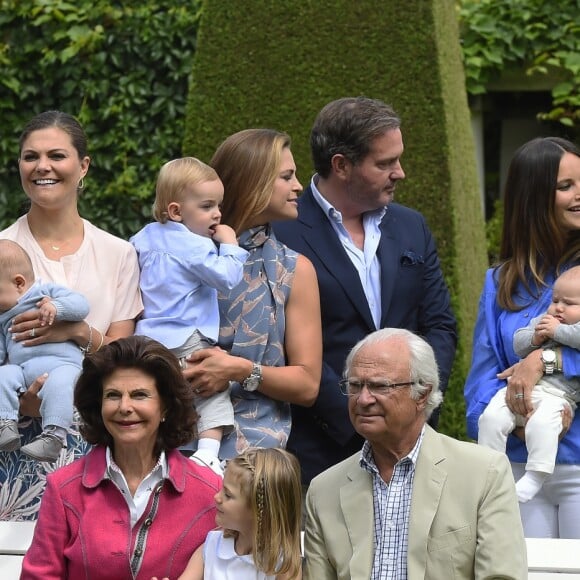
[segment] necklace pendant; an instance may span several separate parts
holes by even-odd
[[[52,250],[57,251],[59,251],[61,249],[60,246],[57,246],[51,245]]]

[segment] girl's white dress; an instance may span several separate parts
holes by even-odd
[[[257,569],[251,555],[239,555],[235,552],[234,543],[234,538],[224,538],[222,530],[215,530],[208,533],[203,549],[204,567],[204,580],[275,580],[276,575],[267,575]]]

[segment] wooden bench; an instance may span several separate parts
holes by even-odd
[[[563,580],[580,579],[580,540],[540,538],[526,538],[528,565],[528,579],[533,580]]]
[[[35,522],[22,522],[0,521],[0,579],[5,580],[18,580],[20,576],[23,557],[31,543],[35,526]]]

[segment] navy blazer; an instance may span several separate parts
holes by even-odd
[[[275,235],[279,240],[311,260],[317,272],[320,293],[323,340],[323,368],[319,395],[313,407],[292,406],[293,423],[288,448],[300,458],[304,483],[328,467],[348,457],[362,446],[362,440],[355,432],[348,417],[347,400],[338,387],[346,357],[354,344],[376,329],[358,274],[331,225],[308,187],[298,200],[299,219],[274,223]],[[381,238],[377,252],[381,269],[382,327],[404,328],[422,335],[434,349],[439,368],[442,390],[446,388],[455,353],[457,339],[455,319],[451,309],[449,292],[442,275],[434,241],[423,216],[418,212],[391,202],[381,224]]]

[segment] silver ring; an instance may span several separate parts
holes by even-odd
[[[194,390],[195,394],[200,394],[200,392],[201,392],[199,388],[195,388]]]
[[[520,393],[516,394],[514,396],[515,399],[522,399],[524,398],[524,394]]]
[[[30,337],[33,338],[36,336],[35,328],[32,328],[29,332]]]

